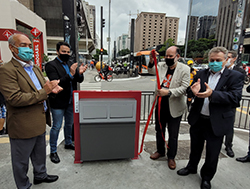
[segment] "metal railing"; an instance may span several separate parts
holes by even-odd
[[[250,100],[250,96],[242,95],[242,99],[240,103],[240,107],[236,108],[236,112],[234,126],[236,128],[244,129],[248,130],[249,128],[249,122]],[[146,122],[152,106],[154,99],[154,91],[142,91],[141,104],[141,117],[140,121],[142,122]],[[184,114],[182,117],[182,121],[187,121],[188,111],[184,113]],[[154,123],[155,119],[155,113],[153,110],[153,114],[150,121],[151,124]]]

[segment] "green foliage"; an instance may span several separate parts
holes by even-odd
[[[45,54],[43,54],[43,62],[48,62],[49,61],[49,57]]]
[[[164,54],[165,56],[165,52],[167,48],[176,45],[174,43],[174,39],[170,38],[168,40],[164,42],[164,47],[163,45],[159,51],[160,54]]]
[[[99,61],[99,56],[101,53],[100,49],[96,49],[96,53],[97,54],[93,55],[93,58],[97,61]],[[103,49],[103,55],[108,55],[107,50]]]
[[[209,49],[205,51],[203,56],[204,60],[204,62],[208,62],[208,54],[210,50],[211,49]]]
[[[201,38],[197,40],[192,40],[188,41],[187,54],[186,58],[187,57],[198,58],[204,58],[204,62],[207,62],[208,55],[207,55],[210,49],[215,45],[217,40],[212,37],[211,35],[209,39],[205,38]],[[185,46],[181,46],[179,47],[182,53],[181,56],[185,56],[184,55]]]
[[[130,54],[130,50],[127,48],[128,49],[123,49],[120,51],[118,53],[119,56],[124,56],[128,54]]]
[[[99,56],[100,55],[97,54],[93,55],[93,59],[96,59],[94,60],[99,61]]]

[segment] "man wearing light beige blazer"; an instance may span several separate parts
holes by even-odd
[[[175,157],[177,152],[178,142],[178,137],[181,118],[186,109],[186,89],[188,88],[190,80],[190,68],[186,65],[182,64],[177,61],[180,56],[180,52],[179,48],[175,46],[170,46],[166,51],[165,62],[158,62],[158,70],[161,87],[161,89],[156,89],[156,95],[162,97],[161,104],[157,103],[155,110],[155,121],[156,139],[157,151],[149,157],[154,160],[155,160],[161,157],[165,156],[165,144],[164,140],[165,136],[166,124],[168,124],[168,147],[169,147],[167,151],[168,163],[169,168],[173,170],[176,168]],[[155,74],[155,69],[152,58],[151,56],[148,70],[150,74]],[[158,118],[158,106],[160,106],[160,124]]]
[[[29,162],[30,157],[33,167],[33,173],[34,175],[33,184],[39,184],[43,182],[55,182],[59,177],[55,175],[48,175],[46,168],[46,144],[45,140],[46,122],[50,125],[49,105],[47,100],[48,96],[51,92],[58,93],[61,89],[58,85],[58,81],[48,81],[46,82],[39,67],[35,65],[31,60],[33,56],[32,44],[28,37],[22,34],[14,34],[8,39],[9,47],[14,57],[7,63],[0,67],[0,90],[6,101],[7,112],[8,132],[10,138],[12,166],[14,178],[17,188],[22,189],[30,188],[32,184],[31,184],[27,175]]]

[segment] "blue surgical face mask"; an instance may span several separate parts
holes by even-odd
[[[26,62],[31,60],[33,57],[33,50],[28,47],[19,47],[13,46],[17,48],[19,53],[18,52],[17,56],[24,61],[26,61]]]
[[[223,62],[219,62],[215,61],[213,62],[209,62],[209,65],[208,65],[211,70],[211,71],[215,72],[215,73],[220,71],[222,68],[222,66]]]

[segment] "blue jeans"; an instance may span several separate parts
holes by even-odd
[[[69,145],[72,144],[72,134],[73,116],[73,104],[69,104],[67,108],[63,109],[55,109],[51,108],[52,117],[53,123],[52,127],[50,131],[50,149],[51,153],[55,153],[57,150],[57,142],[60,129],[61,129],[63,118],[64,116],[64,122],[65,120],[64,127],[64,131],[65,145]]]

